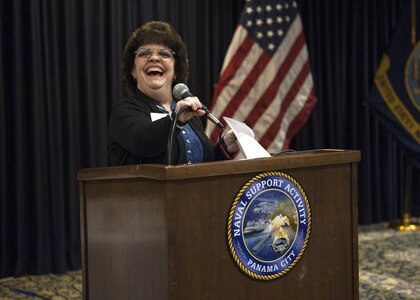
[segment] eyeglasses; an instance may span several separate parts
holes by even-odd
[[[166,60],[173,59],[175,54],[175,52],[173,50],[169,49],[156,49],[144,48],[140,48],[136,51],[135,52],[137,57],[141,59],[149,59],[153,54],[157,54],[162,60]]]

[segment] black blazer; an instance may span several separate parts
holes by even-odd
[[[151,113],[163,113],[162,108],[159,108],[159,103],[146,95],[139,90],[132,96],[122,99],[114,105],[109,119],[108,130],[108,155],[111,166],[150,163],[167,164],[167,147],[168,137],[172,122],[169,115],[158,120],[152,122]],[[203,124],[200,118],[194,117],[187,121],[201,141],[203,146],[205,162],[217,160],[227,159],[230,157],[225,157],[220,144],[213,144],[205,134]],[[186,162],[186,157],[184,140],[180,134],[180,129],[176,128],[175,136],[172,156],[175,164],[181,164]]]

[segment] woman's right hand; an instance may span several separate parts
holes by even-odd
[[[201,103],[197,97],[188,97],[186,98],[178,101],[176,104],[175,112],[177,112],[185,107],[189,107],[191,109],[188,109],[179,116],[178,121],[181,123],[187,123],[188,120],[195,116],[203,117],[206,113],[202,108],[202,104]]]

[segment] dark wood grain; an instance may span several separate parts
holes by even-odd
[[[220,162],[186,166],[145,165],[110,168],[84,169],[79,171],[78,178],[80,186],[84,299],[311,299],[358,299],[357,212],[357,163],[360,159],[360,151],[309,151],[285,156],[251,160]],[[295,178],[305,190],[310,204],[312,223],[310,239],[304,254],[295,267],[282,277],[273,281],[258,281],[245,276],[231,259],[226,240],[227,217],[234,199],[242,186],[260,172],[274,170],[284,172]]]

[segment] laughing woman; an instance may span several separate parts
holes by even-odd
[[[238,150],[236,139],[231,130],[225,128],[218,143],[214,145],[205,134],[201,117],[205,115],[201,103],[197,97],[188,97],[177,102],[173,100],[172,90],[175,84],[187,82],[189,73],[187,46],[171,25],[163,22],[154,21],[146,23],[133,32],[127,43],[123,54],[122,67],[126,96],[114,105],[109,119],[108,136],[108,152],[111,165],[121,165],[151,163],[167,164],[167,143],[171,128],[173,111],[178,111],[188,106],[188,110],[180,115],[175,133],[175,138],[172,156],[177,164],[186,164],[228,159]]]

